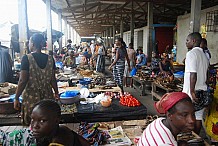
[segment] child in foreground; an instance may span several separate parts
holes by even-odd
[[[0,130],[0,145],[5,146],[18,146],[22,145],[31,146],[55,146],[53,145],[59,146],[63,145],[66,146],[89,146],[89,144],[85,139],[69,129],[68,127],[62,126],[59,125],[61,115],[61,111],[60,107],[55,101],[51,100],[42,100],[36,104],[32,112],[31,117],[31,121],[30,128],[28,128],[17,130],[7,133],[3,132],[5,131]]]

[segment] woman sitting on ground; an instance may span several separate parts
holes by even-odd
[[[72,146],[89,146],[89,144],[85,139],[69,129],[68,127],[62,126],[59,125],[61,114],[61,109],[59,105],[53,100],[50,100],[46,99],[48,100],[43,100],[37,103],[34,108],[31,115],[31,123],[29,128],[24,129],[16,130],[12,132],[6,133],[4,131],[0,130],[0,145],[4,146],[13,145],[21,146],[19,145],[37,146],[35,145],[42,146],[55,145],[54,143],[56,143],[56,145]]]

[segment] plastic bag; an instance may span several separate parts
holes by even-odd
[[[132,76],[136,75],[137,70],[138,69],[134,67],[130,73],[130,76]]]

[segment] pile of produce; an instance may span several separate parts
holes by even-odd
[[[106,78],[105,77],[101,77],[99,76],[93,79],[95,85],[105,85],[106,83]]]
[[[67,105],[65,104],[61,104],[61,113],[64,114],[69,114],[77,112],[76,104]]]
[[[175,89],[179,87],[176,85],[183,84],[183,78],[174,78],[173,74],[172,76],[167,76],[167,77],[160,74],[156,77],[155,83],[156,82],[158,84],[159,84],[165,87],[165,88],[174,89]]]
[[[124,94],[124,95],[120,97],[120,104],[126,106],[131,107],[140,106],[141,104],[137,99],[130,94],[126,93],[128,94]]]
[[[77,69],[77,70],[80,74],[80,75],[88,77],[92,76],[93,72],[94,71],[89,70]]]

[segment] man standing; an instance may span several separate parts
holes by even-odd
[[[204,53],[202,48],[200,48],[200,46],[202,39],[202,38],[200,34],[200,33],[196,32],[192,33],[187,36],[186,43],[187,48],[190,50],[186,55],[185,66],[184,83],[183,88],[183,92],[187,93],[191,98],[194,104],[198,102],[198,97],[196,97],[195,91],[198,90],[202,90],[207,91],[207,86],[206,82],[207,78],[207,71],[209,64],[209,62],[205,54]],[[196,120],[195,131],[198,135],[200,132],[200,128],[201,130],[203,117],[204,108],[195,112]]]
[[[8,52],[8,49],[6,49],[1,46],[1,41],[0,44],[0,83],[9,82],[11,81],[13,75],[12,70],[12,61],[10,56]]]

